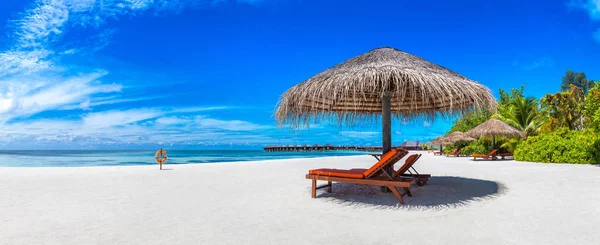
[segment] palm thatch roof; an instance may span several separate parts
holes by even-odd
[[[310,121],[330,117],[336,120],[340,124],[353,124],[360,121],[375,121],[382,112],[382,98],[389,96],[391,100],[391,110],[392,116],[405,119],[426,118],[432,121],[436,115],[448,116],[461,115],[474,109],[480,109],[495,110],[497,103],[488,88],[448,69],[425,60],[419,57],[393,48],[382,47],[355,57],[326,70],[291,88],[282,95],[275,116],[279,125],[288,125],[295,128],[309,125]]]
[[[443,140],[444,136],[440,136],[434,139],[429,142],[428,143],[428,144],[433,145],[440,145],[440,141]]]
[[[464,133],[459,131],[456,131],[449,134],[449,135],[445,137],[440,140],[440,143],[445,144],[453,144],[459,142],[470,142],[475,141],[477,140],[471,137],[470,137]]]
[[[486,137],[495,136],[519,137],[525,138],[525,134],[521,131],[507,124],[500,120],[495,118],[492,118],[468,131],[466,135],[473,137],[477,137],[488,136]]]

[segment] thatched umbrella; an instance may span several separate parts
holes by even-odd
[[[477,140],[471,137],[470,137],[464,133],[459,131],[456,131],[449,134],[449,135],[445,137],[440,140],[440,143],[445,144],[453,144],[459,142],[472,142]]]
[[[495,148],[495,137],[497,136],[516,137],[520,137],[524,138],[525,134],[521,131],[511,126],[500,120],[495,118],[492,118],[468,131],[466,135],[473,137],[492,137],[492,148]]]
[[[385,47],[376,49],[348,60],[324,71],[289,89],[282,96],[275,115],[279,125],[288,125],[295,128],[304,126],[308,127],[311,122],[330,116],[341,125],[352,124],[367,120],[374,122],[381,116],[383,127],[383,153],[388,152],[391,148],[391,116],[406,119],[424,118],[432,120],[438,115],[445,116],[461,115],[474,109],[495,110],[497,103],[488,88],[448,69],[394,48]]]

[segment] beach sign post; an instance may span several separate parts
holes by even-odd
[[[162,148],[156,152],[155,155],[155,161],[160,164],[160,170],[162,170],[162,166],[165,161],[166,163],[167,157],[167,153]]]

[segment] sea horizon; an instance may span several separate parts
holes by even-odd
[[[155,150],[104,150],[0,150],[0,167],[87,167],[110,166],[130,166],[153,165],[157,164],[154,159]],[[365,155],[374,152],[360,151],[316,151],[294,152],[266,152],[262,150],[236,150],[232,149],[210,150],[205,149],[199,150],[170,150],[166,149],[168,158],[166,165],[175,164],[197,164],[227,162],[258,161],[267,160],[276,160],[300,158],[311,158],[337,156],[346,156]]]

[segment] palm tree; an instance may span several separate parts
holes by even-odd
[[[539,105],[536,99],[532,97],[516,96],[511,96],[507,103],[499,108],[498,113],[496,117],[510,125],[524,132],[528,135],[534,135],[538,133],[540,128],[544,121],[544,118],[541,114]]]

